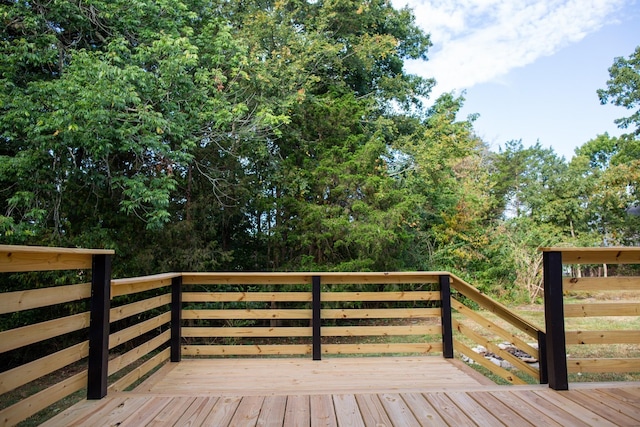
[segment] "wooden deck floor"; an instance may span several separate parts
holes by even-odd
[[[315,361],[300,359],[259,359],[191,360],[166,365],[133,391],[110,394],[100,401],[84,401],[48,421],[45,426],[305,426],[549,426],[640,426],[640,383],[600,384],[571,384],[569,392],[556,392],[545,386],[494,386],[459,362],[433,357],[419,358],[338,358]]]

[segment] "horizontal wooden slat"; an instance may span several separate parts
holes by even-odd
[[[57,286],[45,288],[3,293],[0,294],[0,314],[15,312],[69,302],[91,297],[91,285],[87,283],[85,284],[80,284],[64,286]]]
[[[629,372],[640,372],[640,359],[636,358],[614,359],[585,359],[571,358],[567,360],[567,368],[569,373],[584,373]]]
[[[272,309],[258,310],[247,309],[243,310],[182,310],[182,319],[311,319],[311,309]]]
[[[565,317],[578,317],[623,316],[636,316],[640,315],[640,303],[596,303],[592,304],[564,304],[564,311]]]
[[[454,339],[454,349],[484,367],[511,384],[520,385],[525,385],[526,382],[507,370],[496,365],[471,349],[461,342]]]
[[[591,344],[640,344],[640,331],[634,330],[618,330],[614,331],[608,330],[610,331],[566,331],[566,345]]]
[[[539,371],[531,367],[530,365],[502,349],[497,345],[466,326],[462,323],[454,319],[453,322],[453,328],[468,338],[505,360],[518,369],[526,373],[532,377],[539,380],[540,376]]]
[[[440,292],[432,291],[408,291],[404,292],[390,291],[384,292],[323,292],[321,295],[321,301],[324,302],[349,301],[440,301]]]
[[[92,266],[92,255],[97,254],[113,254],[114,250],[90,249],[65,248],[9,245],[0,245],[0,272],[13,272],[78,269],[90,269]]]
[[[108,362],[108,375],[112,375],[127,366],[141,358],[170,340],[171,332],[168,330],[141,345],[129,351],[128,352],[113,359]]]
[[[189,302],[275,302],[309,302],[313,299],[311,292],[183,292],[182,297],[182,301],[186,303]]]
[[[39,246],[17,245],[0,245],[0,253],[24,253],[35,254],[39,253],[44,254],[65,254],[88,255],[113,255],[116,251],[109,249],[74,248]]]
[[[182,337],[308,337],[312,336],[312,327],[182,327]],[[409,326],[347,326],[343,327],[329,326],[321,328],[321,336],[405,336],[435,334],[441,334],[441,325],[435,325],[425,326],[411,325]]]
[[[0,373],[0,394],[5,393],[64,367],[70,364],[78,361],[88,356],[89,348],[88,340],[49,355],[7,371]]]
[[[183,302],[299,302],[309,302],[313,299],[311,292],[183,292]],[[440,292],[430,291],[414,291],[400,292],[390,291],[388,292],[323,292],[321,295],[321,301],[326,302],[349,301],[440,301]]]
[[[171,294],[165,294],[129,304],[113,308],[110,311],[110,322],[115,322],[122,319],[154,309],[171,303]]]
[[[365,319],[398,318],[418,318],[441,317],[441,308],[397,308],[395,309],[323,309],[320,316],[324,319]]]
[[[442,272],[349,272],[345,273],[335,272],[319,273],[322,284],[415,284],[438,283],[440,275],[447,275],[450,273]]]
[[[244,284],[248,285],[255,284],[275,285],[282,284],[311,284],[313,276],[321,276],[321,284],[392,284],[411,283],[415,284],[430,283],[438,283],[439,276],[450,274],[445,272],[363,272],[312,272],[296,273],[274,272],[270,273],[183,273],[183,285],[212,284]]]
[[[539,248],[544,252],[562,252],[562,264],[625,264],[640,263],[640,247],[584,247],[578,248],[556,247]]]
[[[442,330],[441,325],[410,325],[406,326],[330,326],[322,327],[321,332],[321,336],[407,336],[418,335],[441,334]]]
[[[312,336],[312,331],[311,327],[182,327],[182,337],[307,337]]]
[[[134,369],[112,384],[108,388],[109,393],[115,393],[126,390],[131,385],[160,365],[166,362],[171,356],[171,348],[165,348],[165,349]]]
[[[246,309],[244,310],[183,310],[182,315],[183,319],[311,319],[311,309],[274,309],[256,310]],[[416,318],[439,317],[441,313],[440,308],[400,308],[398,309],[323,309],[321,313],[322,318],[327,319],[365,319],[388,318]]]
[[[538,333],[541,329],[518,316],[506,307],[483,294],[478,290],[461,279],[457,276],[451,275],[451,287],[459,292],[463,295],[477,303],[485,309],[491,312],[527,334],[537,340]]]
[[[109,350],[128,341],[144,334],[167,323],[171,320],[171,313],[167,312],[153,318],[137,324],[125,329],[112,334],[109,337]]]
[[[111,285],[111,297],[133,294],[172,285],[172,279],[181,275],[180,273],[168,273],[164,274],[141,277],[129,278],[112,280]]]
[[[108,392],[118,392],[123,391],[156,367],[165,362],[170,358],[170,348],[167,348],[162,351],[128,373],[108,387]]]
[[[323,354],[367,354],[390,353],[420,353],[424,354],[442,351],[442,343],[389,343],[387,344],[323,344],[322,349]]]
[[[451,300],[452,309],[453,308],[465,316],[484,328],[491,333],[499,336],[508,342],[513,344],[524,351],[539,360],[539,354],[538,350],[530,345],[526,342],[515,335],[502,328],[493,322],[487,319],[479,313],[472,310],[464,305],[453,297]]]
[[[305,344],[295,344],[291,345],[210,345],[189,345],[181,347],[183,356],[215,356],[238,355],[306,355],[311,354],[312,346]]]
[[[252,273],[183,273],[182,280],[183,285],[207,285],[224,284],[269,285],[311,284],[312,278],[312,273]]]
[[[0,353],[8,351],[51,338],[89,327],[89,313],[86,312],[70,316],[56,319],[0,332]]]
[[[640,291],[640,277],[599,277],[577,278],[565,277],[563,280],[563,289],[566,291],[592,291],[596,290],[607,291],[620,290],[631,291],[635,290]]]
[[[11,406],[0,411],[0,420],[3,425],[11,426],[16,424],[65,397],[73,393],[86,387],[88,375],[86,370],[80,373],[57,383],[50,387],[26,398]]]

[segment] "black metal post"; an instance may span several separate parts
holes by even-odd
[[[171,321],[171,338],[170,342],[171,350],[171,362],[181,362],[181,342],[182,298],[182,276],[172,278]]]
[[[548,377],[547,356],[546,335],[543,331],[538,331],[538,352],[539,356],[538,359],[540,379],[540,384],[548,384]]]
[[[443,351],[443,358],[453,358],[454,356],[453,342],[452,319],[451,294],[450,281],[450,275],[440,275],[439,279],[441,298],[441,317],[442,329]]]
[[[321,360],[321,276],[312,276],[312,330],[313,356],[313,360]]]
[[[568,377],[566,357],[566,344],[564,320],[562,276],[562,252],[543,252],[544,284],[545,320],[546,330],[546,344],[548,382],[550,387],[555,390],[568,390]]]
[[[107,395],[109,336],[110,318],[109,314],[110,308],[111,262],[111,255],[101,255],[93,255],[92,264],[92,281],[90,311],[89,346],[88,372],[87,399],[100,399]]]

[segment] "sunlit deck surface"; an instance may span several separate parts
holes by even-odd
[[[556,392],[544,385],[518,386],[497,386],[461,363],[436,357],[362,357],[358,358],[330,358],[320,361],[304,359],[199,359],[167,364],[131,392],[110,393],[102,400],[81,402],[47,422],[45,426],[173,426],[398,426],[584,426],[640,426],[640,383],[607,383],[571,384],[569,391]]]

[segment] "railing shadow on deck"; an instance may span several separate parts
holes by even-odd
[[[92,271],[92,282],[7,292],[0,295],[0,314],[4,315],[84,300],[91,303],[89,311],[0,332],[0,352],[3,356],[69,333],[82,337],[61,350],[52,350],[45,356],[0,372],[0,396],[45,376],[79,364],[88,368],[0,410],[0,424],[14,425],[61,399],[86,387],[88,399],[100,399],[109,391],[123,391],[167,361],[179,362],[182,357],[201,357],[305,355],[317,360],[324,356],[354,354],[438,354],[451,359],[456,351],[473,359],[510,383],[520,385],[527,376],[546,384],[545,346],[549,338],[538,328],[452,274],[444,272],[346,273],[169,273],[144,277],[110,280],[111,251],[7,246],[0,245],[0,273],[58,270]],[[514,367],[508,370],[495,366],[472,351],[462,341],[479,343],[509,362]],[[499,341],[508,342],[540,361],[540,370],[522,362],[497,345]],[[521,334],[516,335],[483,317],[468,306],[470,301],[499,317]],[[479,324],[480,332],[468,326],[468,320]],[[530,342],[538,342],[539,350]]]

